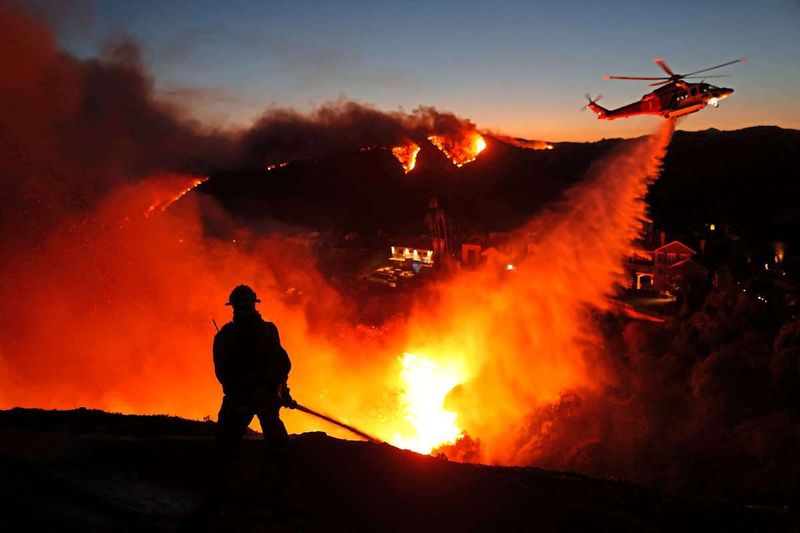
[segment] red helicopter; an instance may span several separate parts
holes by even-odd
[[[661,77],[602,76],[605,79],[641,80],[656,81],[649,86],[661,86],[642,97],[639,101],[611,110],[604,108],[596,103],[603,95],[593,99],[587,94],[588,103],[584,108],[590,108],[601,119],[611,120],[640,115],[658,115],[668,118],[683,116],[700,110],[709,105],[717,108],[720,101],[733,93],[734,89],[715,86],[704,82],[705,78],[727,77],[727,75],[697,76],[696,75],[746,60],[745,57],[686,74],[675,74],[662,58],[653,59],[669,76]],[[698,84],[683,81],[688,78],[703,78]]]

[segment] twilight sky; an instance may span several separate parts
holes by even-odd
[[[645,82],[601,80],[603,74],[658,76],[662,72],[650,60],[661,55],[676,72],[689,72],[747,55],[748,61],[721,70],[734,76],[708,81],[737,90],[716,109],[708,108],[683,120],[681,129],[732,129],[765,123],[800,129],[800,0],[729,1],[600,1],[580,0],[509,2],[444,1],[440,2],[317,2],[126,0],[37,0],[53,23],[63,46],[78,57],[99,56],[108,41],[128,35],[141,45],[145,61],[161,94],[186,106],[194,116],[209,124],[246,125],[266,106],[275,105],[307,109],[331,99],[346,98],[371,103],[385,110],[433,105],[471,119],[480,126],[524,137],[552,140],[586,140],[648,133],[660,119],[652,117],[600,122],[590,112],[579,113],[586,92],[604,94],[603,106],[614,108],[637,99],[650,90]]]

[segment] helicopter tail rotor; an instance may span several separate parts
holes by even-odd
[[[586,109],[590,109],[599,117],[597,118],[602,118],[606,116],[608,110],[597,104],[598,101],[602,99],[602,93],[593,99],[588,92],[585,96],[589,102],[581,108],[581,111],[585,111]]]
[[[586,92],[585,97],[587,99],[588,103],[580,108],[581,111],[586,111],[584,110],[589,109],[592,104],[597,104],[595,103],[602,99],[603,95],[601,94],[594,98],[592,98],[590,94]]]

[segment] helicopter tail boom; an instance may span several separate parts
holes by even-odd
[[[596,114],[599,119],[606,118],[609,112],[609,110],[597,104],[597,101],[601,99],[603,95],[599,95],[593,99],[588,93],[586,96],[588,102],[585,108],[589,109]]]
[[[598,118],[602,119],[607,117],[609,111],[598,104],[594,102],[591,102],[586,106],[596,114]]]

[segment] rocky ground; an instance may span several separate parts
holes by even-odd
[[[215,528],[227,531],[506,531],[510,530],[575,531],[781,530],[790,528],[791,513],[695,503],[622,480],[590,478],[574,474],[536,469],[459,464],[382,445],[334,439],[320,432],[292,436],[291,452],[293,471],[287,512],[275,513],[259,491],[256,481],[263,466],[257,434],[248,437],[234,479],[234,501],[224,508]],[[185,531],[207,477],[214,423],[191,421],[173,417],[121,415],[89,410],[57,411],[14,409],[0,412],[0,491],[4,531]]]

